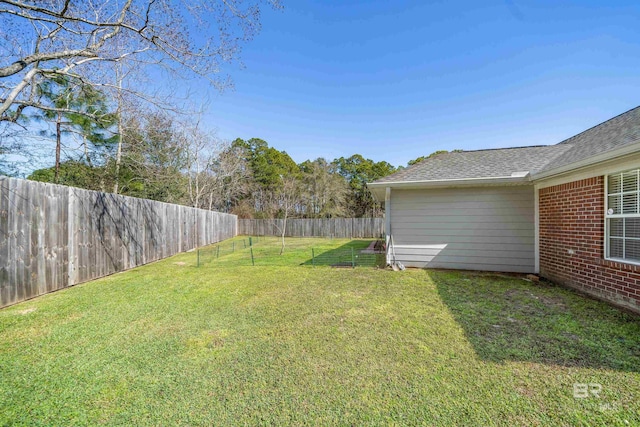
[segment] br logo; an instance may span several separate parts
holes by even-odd
[[[597,383],[574,383],[573,388],[573,394],[574,398],[578,398],[581,399],[585,398],[592,397],[598,398],[600,393],[602,390],[602,386]]]

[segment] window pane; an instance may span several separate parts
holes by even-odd
[[[609,222],[609,235],[612,237],[623,237],[623,231],[624,219],[622,218],[612,218],[608,220]]]
[[[625,218],[625,237],[640,238],[640,218]]]
[[[621,191],[621,174],[616,174],[614,175],[609,175],[608,180],[608,192],[609,194],[616,193],[620,193]]]
[[[609,214],[618,214],[622,213],[621,210],[621,196],[617,195],[619,196],[609,196],[608,199],[608,208],[614,210]]]
[[[633,261],[640,261],[640,241],[636,240],[632,240],[626,239],[625,242],[625,259]]]
[[[623,240],[618,238],[610,238],[609,241],[609,257],[616,258],[622,258],[623,256]]]
[[[638,213],[638,193],[633,193],[631,194],[623,194],[622,199],[622,213],[629,214]]]
[[[635,171],[626,172],[622,174],[622,186],[624,192],[631,191],[638,191],[638,174],[637,170],[633,170]]]

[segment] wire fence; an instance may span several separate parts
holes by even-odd
[[[351,247],[350,249],[321,251],[317,254],[315,249],[311,247],[311,266],[348,267],[354,268],[357,267],[371,267],[382,268],[386,265],[384,253],[365,253],[361,250]]]
[[[283,249],[281,239],[268,236],[253,236],[233,239],[210,247],[198,249],[196,255],[196,267],[226,267],[249,266],[299,266],[318,267],[327,266],[337,268],[354,268],[359,267],[384,268],[386,262],[385,253],[380,250],[380,244],[373,240],[326,239],[320,238],[286,238]]]
[[[244,251],[249,255],[254,251],[251,249],[262,242],[267,238],[258,236],[249,236],[241,239],[234,239],[231,241],[225,241],[210,247],[202,248],[197,249],[197,258],[196,265],[199,267],[220,259],[221,255],[223,257]]]

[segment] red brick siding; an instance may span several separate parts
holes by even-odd
[[[640,266],[604,260],[604,177],[601,176],[545,188],[539,190],[540,275],[550,280],[633,310],[640,313]]]

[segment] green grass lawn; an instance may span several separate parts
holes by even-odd
[[[285,251],[281,254],[281,239],[277,237],[253,237],[250,242],[249,237],[244,236],[228,240],[200,250],[199,259],[194,258],[196,263],[203,267],[258,266],[294,266],[298,265],[311,266],[338,266],[345,267],[353,265],[360,266],[385,266],[385,254],[364,254],[360,252],[369,246],[372,240],[358,240],[307,238],[285,238]],[[251,249],[253,253],[252,261]]]
[[[302,266],[305,242],[290,239],[290,265],[195,267],[195,252],[178,256],[0,310],[0,425],[328,425],[611,425],[640,425],[640,318],[549,284],[534,284],[515,277],[474,273],[413,270],[397,272],[369,268],[341,269]],[[600,397],[574,398],[575,384],[601,384]],[[315,244],[338,248],[349,242],[316,240]]]

